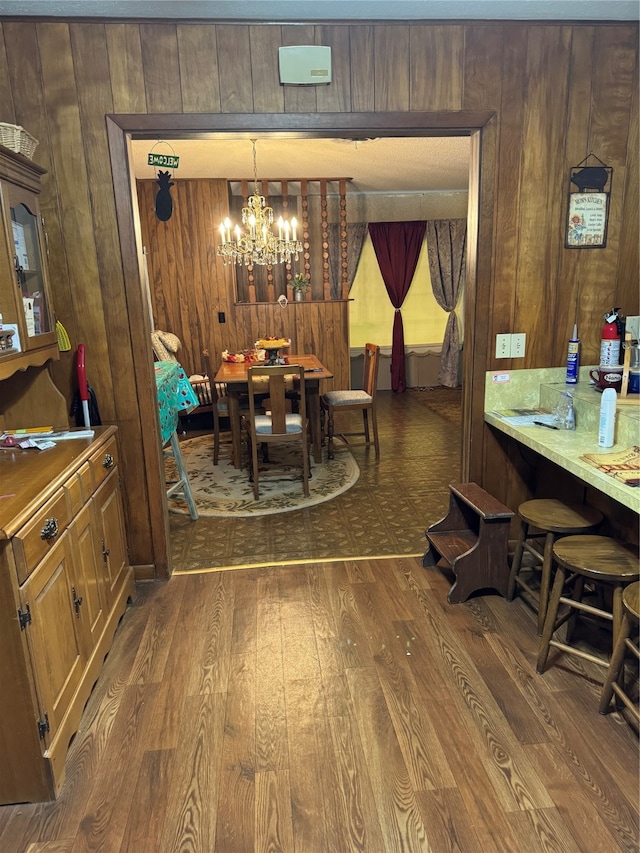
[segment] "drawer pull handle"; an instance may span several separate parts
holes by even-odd
[[[105,469],[109,469],[113,467],[114,463],[114,457],[110,454],[106,454],[105,456],[102,464]]]
[[[83,601],[83,598],[77,596],[75,587],[72,587],[72,593],[73,603],[76,615],[76,617],[79,617],[79,611]]]
[[[41,531],[40,535],[43,540],[49,540],[56,537],[58,533],[58,521],[54,516],[53,518],[47,519],[44,526]]]

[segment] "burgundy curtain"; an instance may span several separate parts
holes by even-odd
[[[391,369],[392,387],[393,392],[404,392],[406,388],[406,377],[403,322],[401,312],[401,307],[410,287],[421,249],[426,229],[426,221],[369,223],[369,232],[382,276],[390,299],[395,309],[393,328]]]

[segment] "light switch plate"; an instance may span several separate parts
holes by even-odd
[[[511,334],[496,334],[496,346],[495,357],[498,359],[511,357]]]
[[[511,335],[510,354],[512,358],[522,358],[525,356],[526,342],[526,333],[515,333]]]
[[[632,340],[636,340],[640,339],[640,316],[627,316],[625,322],[625,330],[631,334]]]

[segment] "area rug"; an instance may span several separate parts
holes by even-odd
[[[196,504],[200,515],[210,517],[243,517],[265,515],[304,509],[330,500],[351,488],[358,479],[360,471],[352,455],[347,451],[339,451],[333,460],[328,460],[323,447],[323,463],[317,464],[311,459],[310,497],[304,497],[301,475],[295,468],[299,464],[300,452],[283,446],[271,445],[269,449],[270,462],[266,464],[260,461],[259,500],[255,501],[247,469],[236,469],[231,463],[227,448],[222,446],[218,466],[213,465],[213,435],[203,435],[180,442],[180,447]],[[183,498],[176,496],[168,499],[169,512],[188,514],[188,508]],[[171,456],[165,459],[165,472],[167,485],[178,480],[175,463]],[[278,478],[271,477],[268,472],[278,465]],[[280,477],[281,465],[285,469]]]

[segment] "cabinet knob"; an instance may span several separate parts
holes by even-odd
[[[41,538],[44,540],[49,540],[57,536],[58,532],[58,521],[54,516],[53,518],[47,519],[40,533]]]
[[[105,548],[105,543],[103,539],[102,542],[102,550],[103,560],[105,564],[106,565],[108,558],[110,555],[110,549]]]
[[[113,467],[114,463],[114,457],[110,454],[106,454],[103,460],[102,464],[105,469],[109,469]]]

